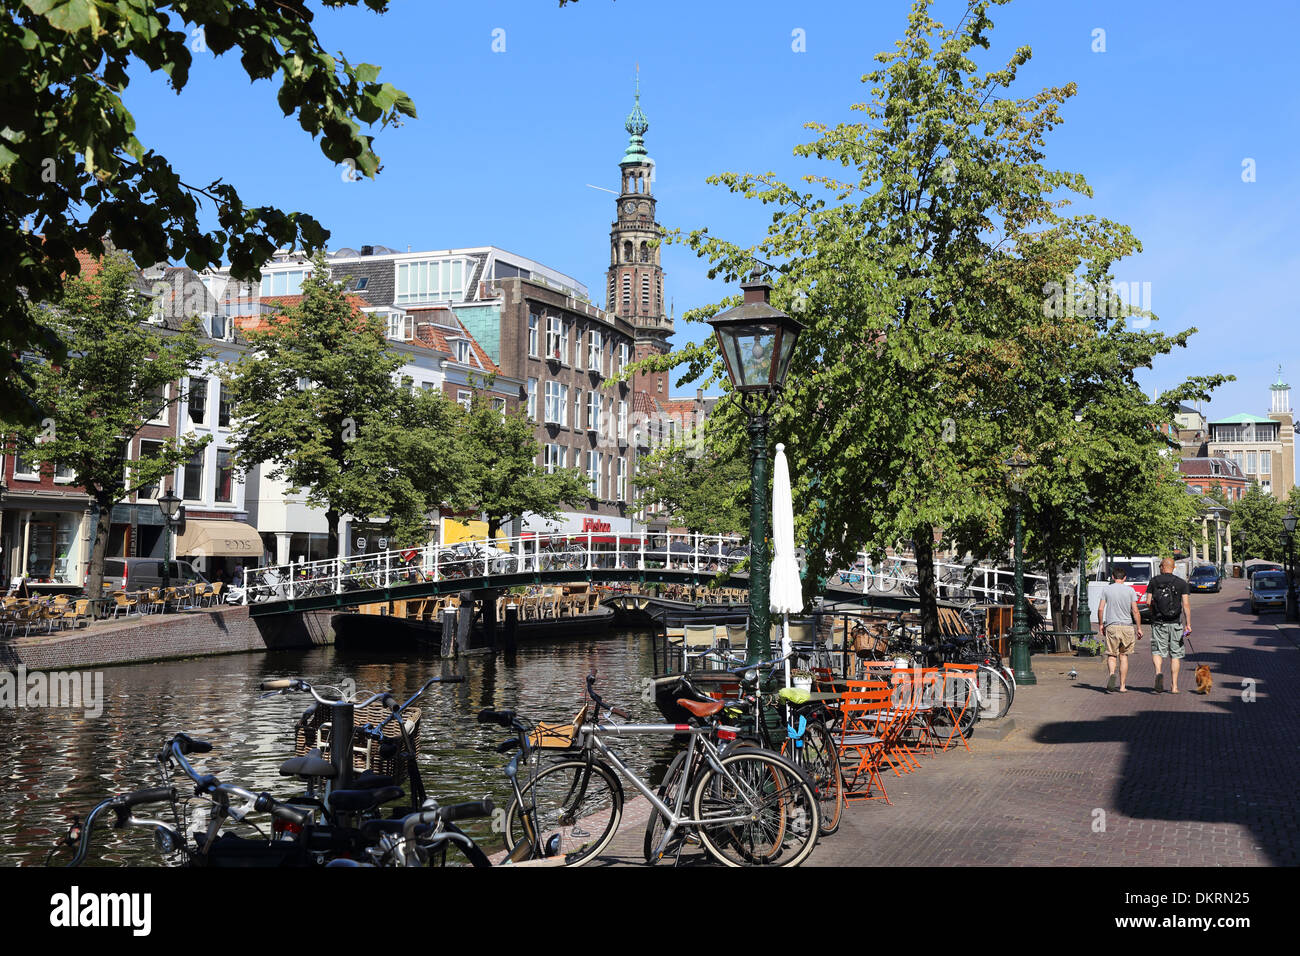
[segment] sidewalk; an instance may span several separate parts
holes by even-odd
[[[1107,694],[1104,657],[1034,656],[1037,685],[1019,687],[1010,716],[1016,726],[999,741],[977,727],[968,755],[963,748],[923,761],[922,770],[904,777],[884,776],[892,806],[880,800],[848,804],[839,831],[820,843],[809,865],[974,865],[1223,866],[1300,864],[1300,823],[1296,813],[1300,766],[1300,627],[1281,625],[1281,614],[1250,615],[1243,582],[1229,578],[1221,595],[1192,595],[1194,655],[1185,662],[1179,694],[1154,694],[1149,628],[1130,664],[1129,692]],[[609,863],[640,863],[645,801],[630,800],[620,832],[604,860]],[[1215,683],[1206,697],[1192,691],[1194,663],[1209,663]]]

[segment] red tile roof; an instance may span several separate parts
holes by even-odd
[[[431,346],[454,356],[457,352],[449,345],[448,336],[454,338],[465,337],[469,342],[476,361],[470,363],[471,367],[475,365],[489,373],[498,374],[501,370],[458,318],[453,310],[445,306],[431,306],[406,310],[413,318],[415,325],[415,336]],[[435,317],[432,313],[442,313]]]

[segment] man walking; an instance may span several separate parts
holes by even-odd
[[[1112,582],[1102,590],[1098,610],[1098,619],[1102,636],[1106,644],[1108,676],[1107,693],[1115,690],[1117,667],[1120,693],[1127,692],[1128,655],[1133,651],[1137,639],[1142,633],[1141,621],[1136,592],[1126,582],[1126,570],[1120,566],[1112,567]]]
[[[1178,683],[1181,661],[1184,656],[1184,637],[1191,632],[1189,586],[1186,580],[1174,574],[1175,563],[1172,558],[1164,558],[1161,563],[1161,573],[1153,578],[1148,587],[1152,617],[1152,655],[1155,672],[1154,690],[1157,694],[1163,692],[1162,658],[1170,658],[1171,683],[1170,693],[1178,693]]]

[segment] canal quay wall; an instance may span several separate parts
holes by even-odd
[[[319,611],[251,618],[247,606],[223,606],[174,614],[136,617],[126,620],[93,623],[84,628],[0,640],[0,669],[61,670],[270,650],[305,649],[334,642],[331,620],[336,611]]]

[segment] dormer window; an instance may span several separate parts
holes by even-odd
[[[455,347],[456,360],[464,365],[470,363],[471,349],[469,341],[464,339],[456,340]]]

